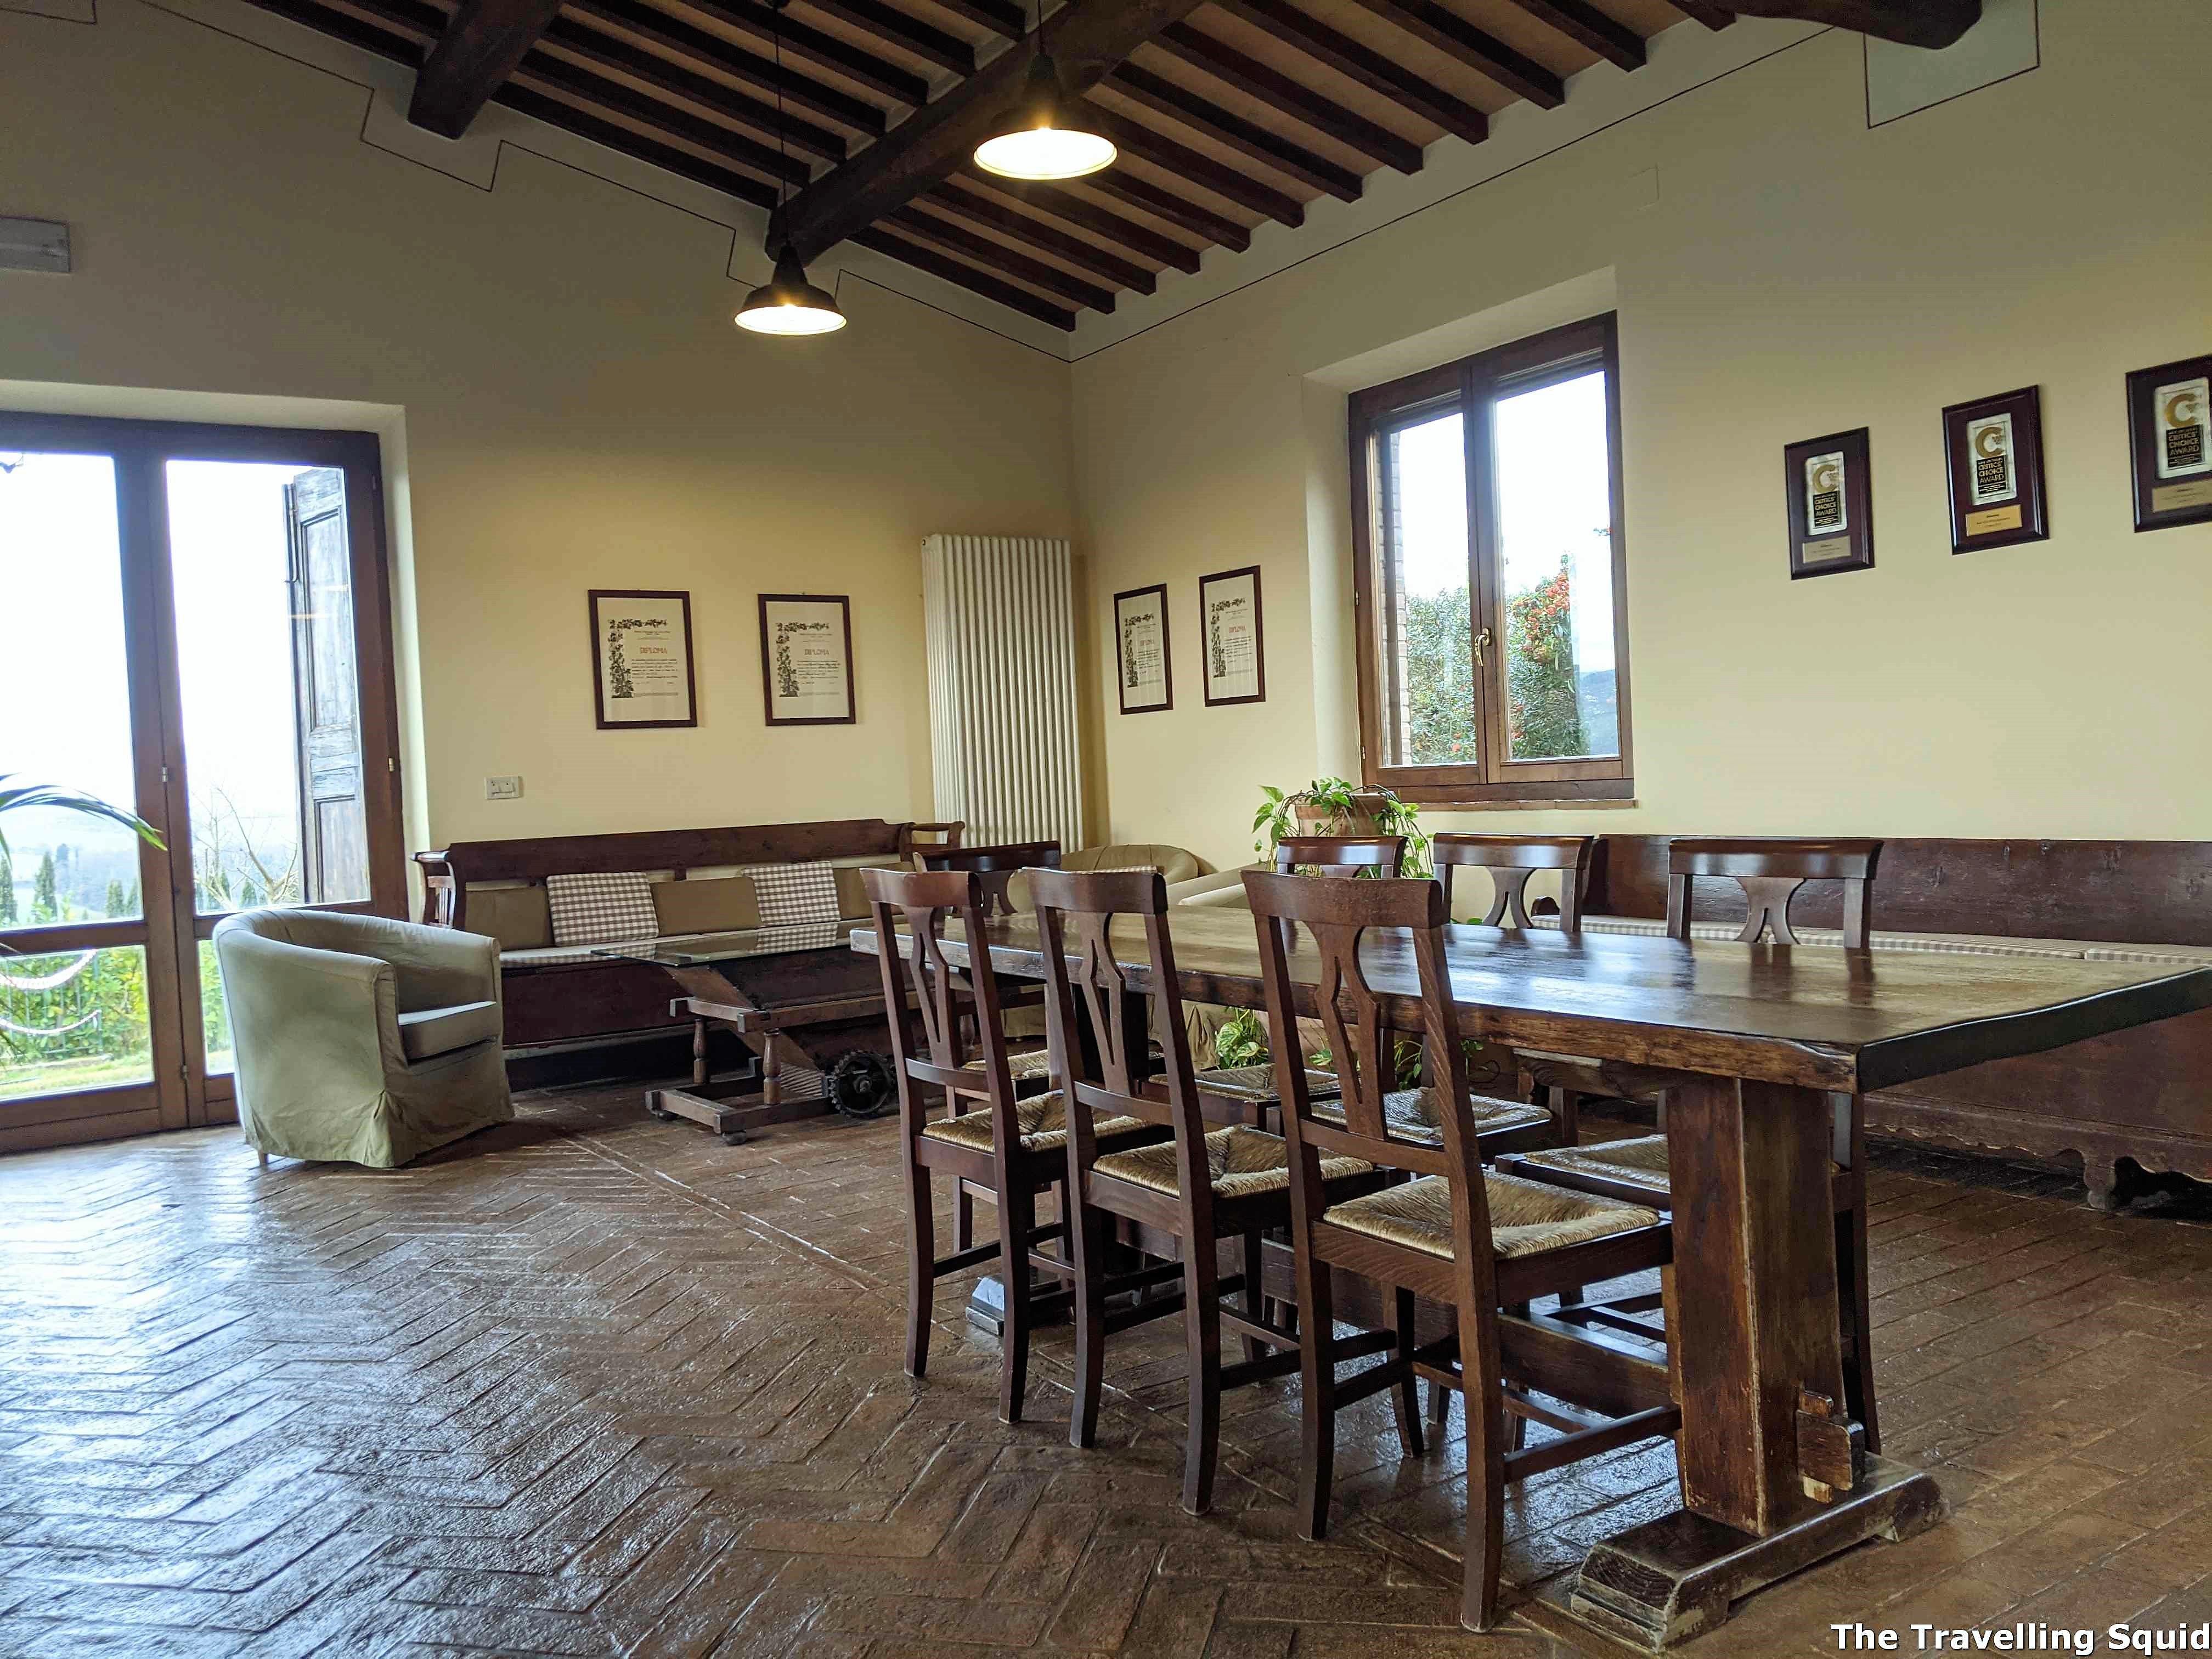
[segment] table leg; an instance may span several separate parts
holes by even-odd
[[[1671,1091],[1669,1140],[1675,1245],[1673,1346],[1679,1361],[1683,1425],[1678,1444],[1683,1508],[1595,1546],[1584,1564],[1571,1607],[1577,1615],[1656,1650],[1724,1621],[1730,1601],[1870,1536],[1897,1540],[1932,1526],[1942,1512],[1935,1482],[1917,1470],[1865,1456],[1856,1427],[1829,1416],[1830,1403],[1844,1398],[1831,1182],[1832,1112],[1829,1097],[1810,1090],[1714,1079]]]

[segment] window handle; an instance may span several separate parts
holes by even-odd
[[[1487,650],[1492,641],[1492,631],[1486,626],[1475,635],[1474,641],[1474,656],[1475,665],[1481,666],[1486,665]]]

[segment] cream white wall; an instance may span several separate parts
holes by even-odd
[[[2212,194],[2175,187],[2176,113],[2194,106],[2212,50],[2212,9],[2044,0],[2040,69],[1870,132],[1858,38],[1830,31],[1786,48],[1474,190],[1081,360],[1073,370],[1078,491],[1095,566],[1103,659],[1113,592],[1165,580],[1172,607],[1176,709],[1122,718],[1101,682],[1113,836],[1182,843],[1218,861],[1246,857],[1257,789],[1354,766],[1340,365],[1568,283],[1610,283],[1620,315],[1638,805],[1629,809],[1480,814],[1476,828],[2202,838],[2212,830],[2203,711],[2212,702],[2212,526],[2132,534],[2121,386],[2127,371],[2212,348]],[[2043,386],[2053,538],[2043,544],[1957,558],[1948,552],[1939,410],[2027,383]],[[1787,441],[1870,426],[1878,568],[1793,585],[1787,578],[1779,453]],[[1254,562],[1265,570],[1267,703],[1208,710],[1200,698],[1196,577]]]
[[[410,826],[415,841],[865,816],[931,817],[919,543],[931,531],[1073,534],[1066,364],[866,282],[843,285],[851,327],[818,342],[765,341],[735,330],[730,228],[511,146],[489,191],[362,142],[362,87],[136,0],[103,0],[97,27],[0,11],[0,211],[69,220],[78,269],[66,278],[0,273],[0,380],[187,392],[17,395],[11,403],[241,420],[284,398],[378,404],[395,468],[415,627],[401,653],[419,660],[422,721]],[[702,725],[694,731],[599,732],[593,723],[584,592],[623,585],[692,591]],[[756,593],[803,590],[852,595],[860,724],[769,731],[762,720]],[[486,774],[524,775],[521,802],[486,802]]]

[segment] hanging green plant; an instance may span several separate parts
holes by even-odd
[[[1371,834],[1403,836],[1407,843],[1402,875],[1413,878],[1430,874],[1429,838],[1418,823],[1418,807],[1384,787],[1357,785],[1340,777],[1327,777],[1312,780],[1304,788],[1290,794],[1271,786],[1262,786],[1262,799],[1253,821],[1255,852],[1271,855],[1283,837],[1301,834],[1340,835]]]

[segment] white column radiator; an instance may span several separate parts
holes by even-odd
[[[1057,838],[1070,851],[1082,844],[1083,793],[1076,684],[1075,617],[1071,550],[1065,539],[939,535],[924,541],[925,606],[936,817],[965,822],[969,845]]]

